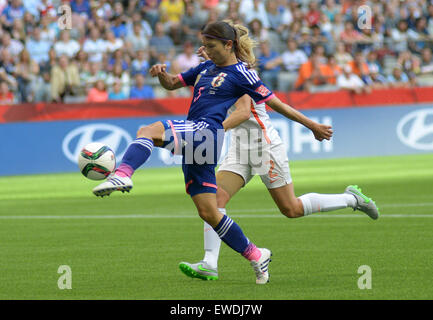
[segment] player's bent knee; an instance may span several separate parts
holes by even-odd
[[[289,205],[280,208],[280,212],[284,215],[289,218],[296,218],[302,216],[303,216],[303,211],[302,209],[295,206]]]

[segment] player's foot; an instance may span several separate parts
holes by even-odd
[[[179,265],[180,270],[186,275],[192,278],[198,278],[204,280],[218,280],[218,272],[216,268],[212,268],[204,261],[200,261],[200,262],[193,264],[192,264],[185,262],[181,262]]]
[[[261,252],[261,256],[259,260],[257,261],[251,261],[251,265],[253,268],[256,274],[256,284],[265,284],[270,281],[269,280],[270,275],[269,274],[268,268],[269,264],[271,261],[270,256],[271,258],[272,254],[270,250],[265,248],[258,248]]]
[[[133,185],[132,180],[128,177],[121,177],[115,174],[111,174],[106,181],[100,184],[93,189],[93,193],[97,196],[101,196],[101,197],[110,195],[113,191],[117,191],[128,192],[132,189]]]
[[[346,188],[345,193],[351,194],[355,196],[357,203],[356,208],[355,206],[354,210],[359,210],[365,213],[371,218],[377,220],[380,214],[379,209],[376,205],[374,201],[370,198],[363,194],[361,189],[356,185],[351,185]]]

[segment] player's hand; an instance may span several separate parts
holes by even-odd
[[[199,48],[196,53],[197,55],[205,60],[210,60],[210,59],[205,50],[205,48],[206,47],[203,46],[199,47]]]
[[[323,141],[324,139],[328,140],[332,137],[333,133],[332,127],[328,125],[320,124],[317,123],[312,129],[311,129],[314,135],[315,139],[319,141]]]
[[[151,67],[150,71],[149,71],[152,77],[155,77],[162,73],[165,73],[166,71],[166,64],[156,64]]]

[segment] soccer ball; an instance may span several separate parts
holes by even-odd
[[[81,172],[84,176],[92,180],[101,180],[106,178],[115,169],[116,165],[115,155],[113,151],[108,146],[98,142],[94,142],[86,145],[81,151],[78,157],[78,165]]]

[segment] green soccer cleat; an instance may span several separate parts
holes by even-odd
[[[204,280],[218,280],[218,273],[217,269],[213,268],[210,267],[206,262],[202,261],[199,262],[194,264],[192,264],[185,262],[181,262],[179,265],[180,270],[186,275],[189,277],[194,278],[198,278]]]
[[[378,208],[373,200],[362,193],[362,190],[356,185],[351,185],[346,188],[345,193],[354,195],[357,201],[357,204],[354,210],[359,210],[365,213],[371,218],[375,220],[379,218],[380,213]]]

